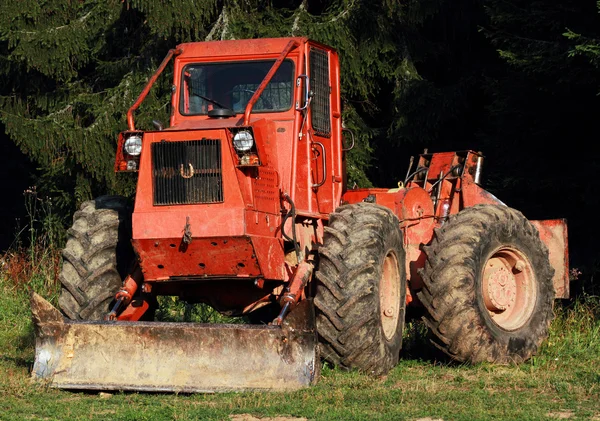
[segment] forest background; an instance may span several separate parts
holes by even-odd
[[[168,50],[180,42],[284,36],[307,36],[336,48],[341,56],[343,120],[358,136],[358,145],[350,154],[350,185],[394,187],[406,174],[409,157],[427,149],[431,152],[470,149],[482,151],[486,157],[484,172],[485,187],[510,206],[520,210],[530,219],[568,218],[571,267],[582,273],[572,286],[574,294],[598,294],[600,224],[598,220],[600,162],[593,151],[600,105],[600,19],[596,2],[579,0],[404,0],[270,0],[171,0],[0,0],[0,18],[0,251],[28,245],[27,227],[38,224],[58,246],[76,208],[82,201],[107,193],[132,194],[134,183],[130,175],[116,176],[112,170],[118,132],[126,128],[125,113]],[[142,128],[150,128],[153,117],[166,121],[171,75],[165,75],[138,112],[137,120]]]

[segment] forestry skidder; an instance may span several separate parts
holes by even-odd
[[[335,50],[304,38],[285,38],[188,43],[171,50],[127,114],[129,129],[119,135],[115,170],[138,172],[137,191],[133,208],[121,197],[103,197],[84,203],[75,216],[63,256],[61,313],[36,294],[31,298],[37,337],[33,375],[61,388],[166,391],[207,391],[298,388],[317,381],[321,357],[337,365],[377,374],[387,373],[398,361],[407,304],[421,306],[435,345],[458,361],[510,363],[529,359],[547,335],[555,298],[568,297],[566,221],[530,221],[478,186],[484,157],[473,151],[422,154],[397,189],[347,189],[344,160],[351,141],[342,143],[339,60]],[[232,325],[152,322],[158,295],[175,295],[190,303],[206,303],[223,314],[245,316],[256,323]],[[175,61],[169,128],[142,132],[134,125],[134,113],[171,58]]]

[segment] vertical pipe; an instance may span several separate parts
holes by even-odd
[[[167,54],[161,63],[156,71],[149,80],[135,102],[130,108],[127,113],[127,117],[128,127],[130,131],[135,131],[135,126],[133,113],[141,104],[149,92],[152,86],[163,71],[173,56],[178,55],[182,52],[180,49],[171,49]]]
[[[297,40],[291,40],[286,46],[269,71],[247,104],[245,109],[243,126],[248,126],[252,109],[255,104],[260,96],[279,68],[281,64],[286,57],[293,48],[300,45]]]

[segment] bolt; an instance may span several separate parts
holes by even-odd
[[[523,261],[520,260],[516,262],[513,269],[517,272],[521,272],[525,269],[525,265]]]
[[[392,317],[394,313],[394,309],[391,307],[388,308],[384,311],[384,315],[388,317]]]

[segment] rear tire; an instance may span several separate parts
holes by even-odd
[[[68,318],[76,320],[101,320],[110,311],[110,307],[115,295],[122,285],[122,280],[129,270],[135,254],[131,245],[131,211],[125,198],[118,196],[104,196],[83,203],[78,211],[74,214],[72,227],[68,230],[66,247],[63,251],[63,263],[60,275],[62,290],[59,299],[59,305],[62,311]]]
[[[406,289],[405,255],[399,221],[389,209],[369,203],[359,203],[340,207],[330,217],[329,226],[325,228],[324,244],[319,250],[319,263],[316,275],[316,293],[315,300],[317,329],[319,336],[321,356],[332,364],[345,368],[359,370],[377,375],[385,374],[397,364],[401,347],[405,313]]]
[[[550,265],[546,246],[541,242],[537,229],[518,211],[504,206],[488,205],[479,205],[461,211],[435,232],[435,236],[430,246],[423,247],[428,258],[421,273],[425,285],[417,295],[428,312],[424,319],[431,332],[433,344],[454,359],[463,362],[479,363],[484,361],[505,364],[525,361],[536,353],[541,343],[547,336],[550,323],[553,317],[553,304],[554,294],[552,278],[554,271]]]

